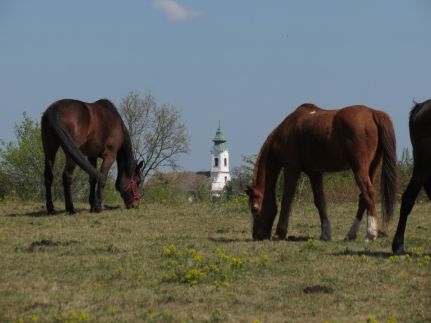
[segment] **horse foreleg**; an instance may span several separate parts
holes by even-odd
[[[366,203],[362,193],[359,196],[358,209],[354,222],[346,236],[345,240],[355,240],[357,237],[357,233],[359,230],[360,224],[363,217],[363,215],[366,209]]]
[[[100,171],[103,175],[104,179],[103,180],[99,180],[97,184],[97,191],[95,201],[94,212],[100,212],[102,209],[103,192],[105,186],[108,173],[115,159],[113,156],[109,156],[105,155],[104,159],[103,159]]]
[[[280,215],[275,234],[272,238],[274,240],[282,240],[286,238],[288,226],[289,216],[290,218],[291,208],[296,188],[300,173],[298,172],[284,170],[284,190],[281,205]]]
[[[95,206],[96,204],[96,194],[95,194],[97,182],[97,178],[90,175],[89,179],[90,189],[89,196],[90,212],[95,212],[96,210]],[[95,168],[97,168],[97,158],[88,158],[89,161],[91,165]]]
[[[404,237],[408,215],[409,215],[414,205],[416,199],[424,182],[423,178],[427,178],[414,172],[413,171],[413,175],[405,191],[402,196],[402,200],[400,212],[400,216],[397,228],[396,233],[393,240],[392,247],[393,252],[397,254],[404,254]],[[426,187],[430,187],[428,184]]]
[[[321,224],[321,231],[320,240],[328,241],[331,240],[331,226],[328,217],[326,209],[326,202],[323,189],[323,177],[321,173],[311,173],[313,174],[308,174],[312,187],[314,199],[314,203],[319,213]]]
[[[66,162],[65,169],[64,169],[62,177],[64,189],[65,205],[66,211],[70,214],[75,214],[76,212],[75,208],[74,207],[72,199],[71,186],[73,179],[73,173],[76,166],[76,163],[69,157],[67,157]]]

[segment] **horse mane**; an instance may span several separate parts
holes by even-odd
[[[275,128],[268,136],[265,141],[260,150],[258,156],[257,154],[252,180],[253,186],[257,186],[257,178],[262,177],[258,175],[262,172],[262,168],[261,163],[263,159],[263,158],[267,158],[269,151],[272,146],[273,140],[274,140],[274,136],[275,130],[278,128]]]
[[[123,122],[122,121],[123,125],[124,141],[122,146],[120,150],[120,153],[124,154],[126,158],[127,162],[127,169],[133,172],[136,166],[136,162],[135,158],[133,154],[133,150],[132,143],[128,129],[125,126]]]
[[[99,104],[115,113],[116,115],[120,116],[120,115],[115,105],[109,100],[105,98],[103,98],[98,100],[94,103]]]

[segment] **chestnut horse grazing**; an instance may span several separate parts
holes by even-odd
[[[253,239],[270,239],[273,224],[277,211],[275,189],[277,179],[282,167],[284,170],[284,188],[279,219],[273,239],[277,240],[286,238],[291,207],[300,173],[304,172],[310,179],[314,196],[314,202],[319,212],[321,223],[321,240],[331,240],[331,229],[326,210],[326,204],[323,191],[322,178],[324,172],[334,172],[352,169],[357,184],[360,190],[358,209],[355,220],[346,238],[355,240],[364,211],[368,211],[366,235],[367,239],[375,239],[378,233],[377,229],[374,184],[379,166],[383,159],[381,186],[383,205],[382,209],[384,224],[389,223],[394,208],[396,187],[396,150],[394,130],[390,119],[386,113],[363,106],[352,106],[337,110],[324,110],[312,104],[303,104],[287,117],[273,130],[264,143],[256,160],[252,185],[247,188],[253,221]]]
[[[411,141],[413,147],[414,167],[412,176],[408,185],[402,196],[402,201],[398,226],[393,242],[392,247],[393,252],[397,254],[404,254],[404,235],[408,216],[412,209],[416,199],[423,186],[429,199],[431,199],[431,113],[431,99],[422,103],[416,103],[411,111],[409,125]]]
[[[140,197],[138,190],[141,180],[140,168],[142,167],[142,162],[138,165],[133,155],[131,141],[127,130],[115,106],[108,100],[102,99],[92,103],[86,103],[75,100],[65,99],[53,103],[43,114],[41,124],[43,145],[45,156],[45,169],[44,173],[46,192],[46,205],[48,213],[54,213],[51,189],[53,178],[53,167],[57,151],[61,146],[66,155],[66,163],[63,175],[63,181],[66,211],[72,214],[76,212],[72,202],[71,187],[73,172],[77,164],[90,175],[90,193],[89,200],[91,212],[100,212],[102,207],[102,196],[108,172],[116,159],[118,167],[118,175],[116,181],[116,188],[120,193],[127,208],[134,207],[139,203]],[[97,158],[103,159],[99,173],[97,169]]]

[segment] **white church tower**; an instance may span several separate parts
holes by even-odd
[[[219,196],[223,190],[226,184],[231,178],[229,170],[229,153],[226,146],[226,141],[223,133],[220,127],[220,122],[219,126],[216,132],[216,134],[213,140],[214,144],[211,150],[211,176],[212,180],[211,195],[214,196]]]

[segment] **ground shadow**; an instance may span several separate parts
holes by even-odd
[[[311,239],[313,239],[309,236],[288,236],[286,240],[288,241],[295,242],[306,242]]]
[[[253,242],[254,240],[249,238],[243,239],[239,239],[225,238],[221,237],[219,238],[209,237],[208,240],[212,242],[221,243],[226,243],[243,242]]]
[[[379,258],[384,258],[384,259],[388,258],[392,256],[401,256],[399,257],[408,256],[406,255],[417,258],[415,257],[431,256],[431,253],[418,253],[406,251],[404,254],[400,255],[395,254],[389,251],[369,251],[365,250],[359,251],[355,251],[348,248],[347,248],[343,251],[342,251],[331,253],[332,256],[365,256]]]
[[[336,256],[365,256],[379,258],[388,258],[394,254],[392,252],[378,251],[372,251],[366,250],[356,251],[349,249],[351,248],[347,248],[343,251],[339,251],[331,253],[331,255]]]
[[[58,211],[54,211],[56,212],[52,214],[48,214],[46,210],[40,210],[36,211],[33,211],[21,213],[14,213],[8,214],[5,216],[10,217],[48,217],[61,216],[65,216],[65,215],[69,216],[70,214],[64,210]],[[82,208],[78,209],[76,209],[77,214],[73,214],[70,216],[79,215],[80,213],[84,213],[88,212],[88,209]]]
[[[241,239],[236,239],[219,237],[215,238],[211,237],[207,239],[213,242],[222,243],[243,242],[257,242],[260,240],[255,240],[251,238]],[[305,242],[312,238],[309,236],[288,236],[287,239],[277,240],[263,240],[266,241],[270,241],[275,243],[280,242],[287,242],[285,241],[294,242]]]
[[[38,210],[21,213],[15,213],[7,214],[6,217],[36,217],[34,218],[43,217],[64,216],[74,216],[78,215],[82,213],[89,213],[89,208],[76,208],[76,213],[74,214],[70,214],[63,209],[57,210],[52,214],[48,214],[48,213],[44,207]],[[110,211],[119,209],[122,207],[119,205],[104,205],[102,212],[106,211]]]

